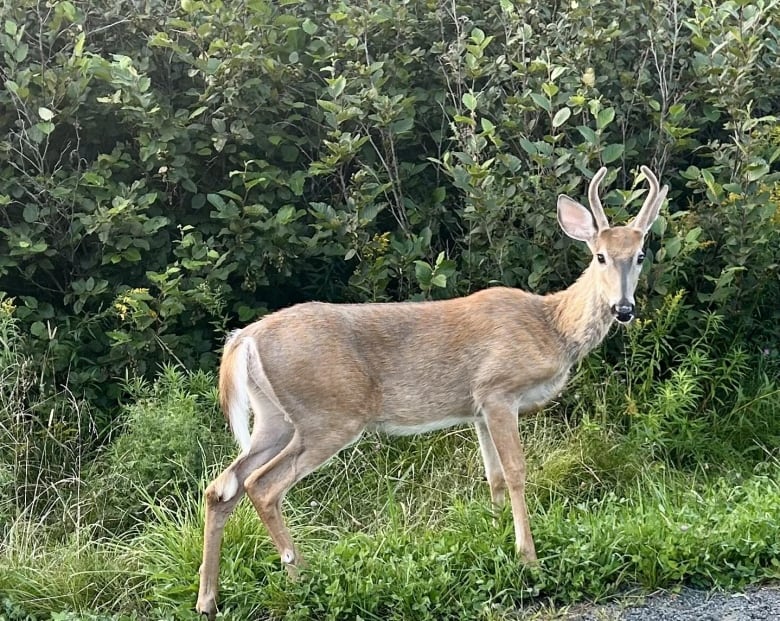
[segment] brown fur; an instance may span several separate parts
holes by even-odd
[[[493,500],[498,505],[509,491],[518,553],[530,563],[536,559],[524,497],[525,463],[517,426],[517,414],[541,408],[563,388],[572,366],[602,341],[614,320],[613,307],[621,301],[631,301],[639,272],[637,261],[645,235],[664,198],[652,173],[644,169],[652,189],[637,219],[644,228],[595,226],[591,214],[567,196],[559,199],[559,219],[566,233],[589,244],[595,259],[576,282],[566,290],[545,297],[501,286],[451,300],[413,303],[339,305],[310,302],[276,312],[232,335],[226,346],[220,370],[220,402],[245,450],[206,490],[206,518],[198,611],[211,618],[215,616],[220,543],[225,522],[244,491],[248,494],[289,571],[293,574],[301,560],[281,515],[280,504],[289,487],[369,430],[397,434],[422,432],[462,423],[475,423]],[[246,423],[243,407],[251,401],[255,421],[251,438],[239,436]],[[598,202],[593,206],[598,224],[607,222]],[[595,185],[606,174],[603,169],[594,179]],[[589,195],[598,197],[593,183]]]

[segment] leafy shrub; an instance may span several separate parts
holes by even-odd
[[[26,351],[26,342],[14,303],[0,294],[0,420],[0,519],[0,532],[22,516],[56,525],[64,533],[78,524],[68,509],[74,499],[78,498],[82,481],[82,465],[92,457],[101,438],[93,432],[100,424],[100,417],[90,405],[67,390],[55,391],[42,380],[51,362],[49,358],[34,360]]]
[[[213,463],[221,453],[227,438],[216,430],[222,419],[216,412],[216,398],[213,377],[203,373],[187,374],[173,367],[166,367],[152,385],[140,380],[127,386],[132,403],[124,408],[123,428],[114,441],[109,444],[103,454],[91,464],[86,475],[86,483],[93,495],[91,509],[96,513],[91,517],[111,529],[137,518],[149,503],[165,503],[166,499],[181,494],[194,494],[199,487],[207,464]]]
[[[766,447],[775,446],[780,430],[777,417],[773,413],[780,403],[776,380],[771,374],[773,362],[769,355],[751,354],[740,341],[733,342],[723,318],[713,313],[698,314],[691,320],[690,308],[680,293],[665,298],[662,306],[646,318],[637,320],[627,329],[622,356],[615,359],[593,357],[584,363],[562,398],[570,418],[584,421],[583,432],[593,426],[602,433],[617,433],[620,450],[636,452],[639,460],[661,461],[676,467],[720,467],[727,470],[762,462],[767,456]],[[726,349],[723,344],[729,341],[733,343]]]
[[[775,339],[778,248],[778,133],[771,102],[777,99],[775,4],[692,1],[618,7],[625,18],[617,23],[611,0],[561,8],[537,1],[410,6],[382,0],[358,6],[311,0],[249,6],[199,0],[174,6],[155,0],[139,11],[119,4],[61,2],[45,13],[28,1],[7,6],[2,44],[0,199],[6,221],[0,229],[0,289],[17,298],[18,316],[32,335],[28,348],[52,360],[44,381],[61,383],[103,405],[117,401],[125,372],[150,376],[160,361],[178,360],[188,368],[214,367],[215,338],[227,326],[303,299],[380,300],[452,296],[496,283],[548,291],[572,282],[583,260],[558,231],[553,205],[558,192],[580,193],[591,171],[606,163],[617,186],[604,197],[609,216],[623,220],[643,194],[633,170],[647,162],[672,185],[670,210],[657,222],[647,291],[664,295],[683,288],[746,334]]]

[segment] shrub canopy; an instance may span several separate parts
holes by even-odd
[[[0,290],[16,300],[18,316],[29,329],[31,350],[53,362],[55,384],[66,380],[79,393],[103,403],[117,398],[117,377],[156,370],[162,361],[177,360],[191,368],[213,367],[223,331],[300,300],[360,301],[447,297],[500,283],[545,292],[572,282],[587,254],[560,234],[554,213],[557,193],[583,194],[593,170],[608,165],[606,211],[617,222],[636,212],[644,190],[638,165],[649,164],[673,189],[649,245],[648,304],[681,288],[689,292],[689,325],[704,308],[724,314],[735,333],[752,333],[759,343],[777,337],[780,126],[773,114],[780,99],[778,3],[701,0],[628,3],[598,0],[561,5],[537,0],[454,3],[367,0],[359,3],[293,0],[282,2],[201,0],[125,2],[58,0],[45,8],[35,2],[4,0],[0,42],[3,84],[0,88]]]

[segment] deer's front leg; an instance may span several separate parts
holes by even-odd
[[[508,399],[490,397],[482,406],[484,422],[496,451],[510,497],[515,533],[517,553],[527,562],[535,562],[537,558],[530,528],[528,513],[525,497],[526,466],[523,448],[519,436],[517,414]]]

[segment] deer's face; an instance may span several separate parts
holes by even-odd
[[[597,236],[593,245],[594,254],[592,268],[601,296],[618,322],[628,324],[635,316],[635,302],[634,295],[644,258],[644,233],[638,229],[628,226],[620,226],[600,231]]]
[[[621,323],[628,323],[633,319],[635,308],[634,294],[644,257],[643,246],[645,237],[657,217],[668,192],[668,186],[660,188],[655,174],[645,166],[641,166],[641,172],[648,180],[650,187],[646,199],[638,215],[626,226],[610,227],[598,194],[598,186],[608,171],[603,166],[594,176],[589,186],[588,194],[592,212],[564,193],[558,197],[558,220],[564,232],[572,238],[586,243],[593,254],[593,261],[589,269],[600,298],[606,302],[615,318]]]

